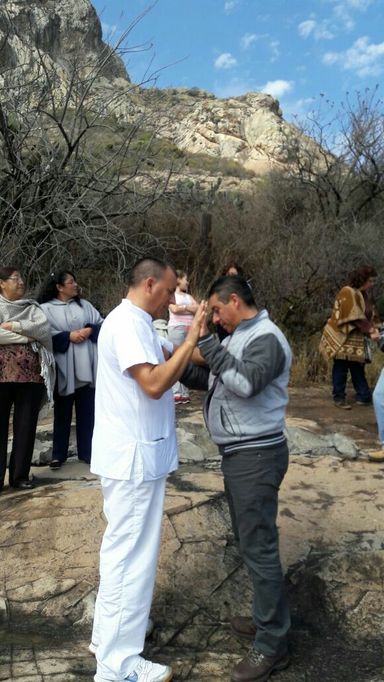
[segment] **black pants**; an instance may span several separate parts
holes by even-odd
[[[24,383],[18,382],[0,383],[0,489],[3,487],[7,460],[7,448],[10,416],[12,405],[14,409],[13,416],[13,440],[9,466],[9,482],[11,486],[20,481],[28,480],[34,445],[38,418],[44,389],[44,384],[28,382]]]
[[[362,402],[370,403],[372,399],[372,395],[365,376],[365,364],[359,362],[339,359],[335,359],[333,363],[332,377],[333,387],[333,397],[335,401],[345,400],[348,371],[350,372],[353,386],[356,394],[356,399]]]
[[[257,651],[269,656],[286,654],[287,648],[287,633],[290,627],[290,617],[284,589],[284,582],[279,553],[278,531],[276,524],[279,488],[288,467],[288,447],[284,444],[275,448],[242,450],[233,454],[223,456],[222,468],[234,533],[239,545],[240,553],[249,570],[254,590],[253,619],[257,629],[254,646]]]
[[[94,405],[95,389],[87,385],[83,387],[76,389],[74,393],[67,396],[61,396],[55,393],[54,404],[54,419],[53,442],[52,459],[62,462],[67,460],[72,416],[73,405],[75,403],[77,451],[79,459],[89,463],[91,456],[91,446],[94,423]]]

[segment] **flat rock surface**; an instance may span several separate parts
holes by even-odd
[[[284,682],[384,682],[382,642],[384,633],[382,596],[384,531],[383,512],[384,464],[370,464],[364,450],[375,445],[376,431],[372,408],[355,408],[347,413],[334,407],[325,388],[291,391],[289,427],[320,435],[338,433],[356,441],[358,456],[353,460],[330,454],[318,455],[294,455],[281,490],[279,522],[282,555],[292,609],[291,666],[272,678]],[[22,682],[91,682],[95,668],[94,660],[87,650],[98,578],[98,551],[104,527],[101,493],[97,479],[89,473],[89,467],[73,458],[55,473],[47,467],[33,467],[37,487],[32,492],[4,490],[0,497],[1,526],[0,539],[2,578],[0,593],[0,679]],[[232,535],[217,454],[206,439],[200,412],[200,396],[194,396],[190,406],[177,407],[180,442],[191,442],[201,455],[188,457],[188,446],[179,471],[168,479],[161,554],[152,614],[157,626],[146,646],[145,656],[173,665],[176,681],[214,682],[230,678],[230,667],[244,655],[248,647],[230,632],[229,614],[250,612],[251,592],[247,573],[240,561]],[[365,624],[364,639],[353,636],[353,623]],[[333,603],[336,618],[329,620]]]

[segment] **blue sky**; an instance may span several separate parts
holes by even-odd
[[[302,116],[312,107],[321,94],[337,103],[344,99],[346,92],[361,91],[381,83],[384,71],[384,0],[158,0],[150,10],[151,2],[143,0],[92,0],[102,22],[104,38],[112,43],[140,14],[145,14],[129,34],[128,43],[131,47],[143,45],[148,49],[126,54],[127,69],[133,81],[140,82],[147,72],[158,72],[157,87],[197,87],[208,90],[218,97],[238,96],[248,91],[266,91],[279,99],[285,117]]]

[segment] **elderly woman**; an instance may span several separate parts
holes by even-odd
[[[344,286],[337,294],[332,313],[324,329],[320,344],[320,350],[326,359],[333,359],[332,379],[333,383],[333,397],[335,406],[345,409],[351,409],[350,404],[346,402],[346,386],[349,371],[356,394],[356,405],[366,405],[372,403],[372,395],[365,376],[365,364],[371,360],[370,338],[376,338],[377,332],[374,322],[374,309],[372,297],[372,289],[376,281],[377,271],[371,266],[363,266],[350,273],[348,285]]]
[[[39,411],[45,395],[52,399],[54,380],[54,362],[49,324],[45,315],[38,304],[32,300],[23,298],[25,287],[24,281],[16,267],[0,267],[0,400],[1,404],[0,417],[0,491],[3,487],[6,468],[9,422],[11,409],[13,405],[13,442],[9,465],[9,483],[12,488],[29,489],[35,487],[29,476]]]
[[[92,437],[94,422],[94,399],[97,364],[97,338],[103,319],[97,310],[87,301],[79,296],[79,289],[74,274],[66,269],[50,274],[38,297],[51,326],[54,353],[57,367],[57,377],[54,401],[54,421],[52,459],[50,465],[51,469],[58,469],[67,460],[73,407],[75,403],[77,450],[78,458],[86,463],[90,462]]]

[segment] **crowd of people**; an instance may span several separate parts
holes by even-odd
[[[149,629],[151,604],[156,573],[167,475],[178,467],[174,404],[189,402],[189,389],[205,390],[204,415],[208,431],[222,456],[222,471],[233,531],[243,560],[249,571],[253,589],[252,614],[232,617],[231,628],[237,636],[254,640],[249,653],[232,668],[232,682],[265,682],[272,673],[289,666],[288,637],[290,618],[280,560],[277,525],[278,493],[289,464],[285,422],[292,352],[283,332],[256,303],[252,287],[238,264],[230,262],[211,286],[204,301],[198,302],[189,294],[188,274],[154,258],[144,258],[134,266],[129,276],[127,296],[105,318],[82,296],[73,271],[65,270],[50,273],[35,300],[25,297],[25,283],[17,267],[0,267],[0,480],[0,490],[4,484],[10,415],[13,407],[13,441],[9,464],[9,486],[25,489],[34,487],[29,475],[39,410],[44,401],[54,401],[52,469],[59,469],[67,460],[73,405],[76,411],[77,454],[100,479],[107,524],[100,550],[100,577],[90,649],[98,661],[94,682],[169,682],[173,675],[171,667],[147,660],[141,656]],[[370,454],[373,461],[384,461],[384,369],[372,395],[364,371],[375,341],[384,349],[384,339],[371,294],[377,275],[373,267],[364,266],[352,272],[347,285],[337,294],[332,314],[324,329],[319,349],[332,363],[333,400],[336,408],[351,409],[346,397],[346,381],[350,372],[358,406],[374,403],[382,448]],[[157,333],[153,322],[169,318],[167,333]]]

